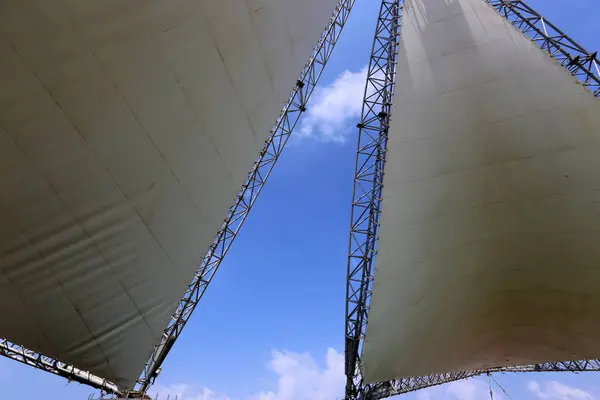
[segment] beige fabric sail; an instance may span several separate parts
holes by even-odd
[[[552,58],[537,47],[482,0],[405,0],[399,48],[397,77],[384,184],[380,236],[369,319],[362,356],[362,374],[367,382],[437,373],[542,362],[600,357],[600,166],[600,102]]]
[[[281,108],[334,9],[336,0],[101,0],[3,0],[0,15],[0,315],[0,336],[124,386],[134,383],[221,224],[228,209],[264,143]]]

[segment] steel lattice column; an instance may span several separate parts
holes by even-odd
[[[221,263],[264,185],[302,113],[306,110],[307,103],[327,63],[335,45],[349,16],[355,0],[339,0],[334,12],[304,67],[274,126],[265,144],[228,213],[221,228],[218,232],[192,281],[188,286],[186,291],[159,342],[155,347],[152,354],[134,388],[124,393],[119,390],[115,384],[95,375],[33,351],[4,339],[0,339],[0,355],[34,367],[101,390],[101,397],[116,395],[127,398],[144,398],[144,394],[157,376],[162,363],[186,324]]]
[[[347,377],[346,390],[346,398],[351,399],[358,398],[364,389],[359,370],[361,349],[367,322],[367,310],[372,280],[372,269],[375,259],[375,250],[379,218],[384,166],[396,68],[397,38],[399,33],[402,4],[401,0],[383,0],[380,7],[368,72],[358,138],[358,144],[354,180],[346,290],[345,372]]]

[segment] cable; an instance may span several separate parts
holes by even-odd
[[[491,378],[502,391],[506,396],[509,400],[513,400],[507,392],[493,376],[489,373],[488,372],[488,377]],[[491,392],[491,387],[490,390]]]

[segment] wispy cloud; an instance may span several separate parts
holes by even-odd
[[[325,355],[324,367],[320,367],[316,359],[307,353],[296,353],[288,351],[274,351],[267,367],[275,376],[275,384],[273,389],[264,391],[248,396],[246,400],[332,400],[343,399],[343,394],[345,380],[344,373],[344,355],[329,347]],[[153,399],[160,400],[232,400],[225,394],[220,394],[201,386],[185,384],[175,384],[166,386],[156,386],[149,392]]]
[[[308,111],[303,117],[296,135],[303,138],[312,138],[327,142],[344,142],[351,128],[357,123],[360,116],[367,72],[367,66],[357,72],[351,72],[347,70],[340,74],[335,81],[325,87],[316,89],[308,105]]]
[[[167,386],[155,386],[149,391],[149,395],[156,400],[231,400],[229,397],[223,394],[219,394],[205,387],[185,384],[174,384]]]
[[[527,386],[529,390],[535,397],[535,399],[542,400],[596,400],[599,399],[583,389],[574,387],[555,381],[551,381],[540,383],[536,381],[530,381]]]
[[[277,375],[277,390],[260,393],[253,398],[257,400],[331,400],[342,399],[345,379],[344,374],[344,355],[331,348],[327,352],[325,358],[325,368],[321,369],[315,359],[308,353],[301,354],[290,352],[274,352],[268,367]]]
[[[338,400],[344,398],[344,355],[330,347],[324,357],[324,362],[319,363],[317,359],[308,353],[299,353],[287,351],[274,351],[266,367],[273,374],[274,382],[272,388],[237,399],[233,399],[224,393],[218,393],[208,388],[196,385],[184,384],[177,384],[166,386],[156,386],[149,393],[158,400]],[[453,382],[420,390],[408,395],[394,397],[400,400],[490,400],[488,379],[477,377]],[[571,386],[555,381],[530,381],[526,388],[535,400],[600,400],[600,398],[583,389]],[[508,400],[497,386],[492,381],[493,400]],[[526,394],[525,390],[519,393]]]

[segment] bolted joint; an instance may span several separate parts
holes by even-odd
[[[577,66],[581,63],[581,59],[580,55],[577,55],[577,56],[569,60],[567,66],[571,66],[575,65]]]

